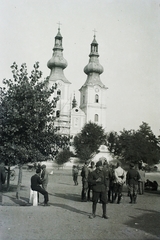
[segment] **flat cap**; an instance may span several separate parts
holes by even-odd
[[[130,163],[130,167],[134,167],[134,163]]]
[[[96,163],[96,167],[102,166],[102,161],[99,161]]]
[[[46,168],[46,165],[44,164],[40,167],[42,168]]]

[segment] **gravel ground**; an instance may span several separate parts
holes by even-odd
[[[129,198],[127,195],[126,185],[124,188],[123,197],[121,204],[108,204],[107,207],[108,220],[102,218],[102,208],[101,204],[98,204],[97,209],[97,216],[93,219],[88,219],[91,212],[92,202],[81,202],[80,196],[81,192],[81,177],[79,176],[79,186],[74,186],[71,174],[71,170],[61,170],[53,169],[53,175],[49,175],[49,180],[48,189],[50,201],[50,207],[46,207],[40,206],[34,207],[28,204],[30,184],[30,177],[35,173],[23,169],[23,179],[21,191],[21,198],[18,202],[15,197],[17,178],[11,183],[11,187],[9,192],[3,191],[3,203],[0,207],[0,240],[54,240],[58,239],[62,240],[95,239],[105,239],[109,240],[120,239],[138,239],[142,240],[149,239],[160,239],[160,173],[147,173],[146,179],[157,180],[159,187],[158,192],[147,192],[143,195],[138,195],[137,204],[129,204]],[[42,195],[40,197],[40,202],[44,201]]]

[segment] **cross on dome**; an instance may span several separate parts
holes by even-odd
[[[60,22],[60,21],[56,24],[58,24],[58,29],[60,29],[60,25],[62,25]]]
[[[97,33],[96,29],[93,30],[94,34],[94,39],[96,36],[96,31]]]

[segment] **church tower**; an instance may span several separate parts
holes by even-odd
[[[100,78],[100,74],[104,73],[103,72],[103,67],[100,65],[98,57],[99,57],[98,50],[98,43],[97,43],[95,35],[94,34],[94,38],[91,44],[91,49],[89,57],[90,57],[89,62],[86,66],[85,65],[84,71],[87,76],[87,79],[83,86],[80,89],[80,109],[85,113],[86,117],[86,124],[90,121],[102,126],[105,131],[106,129],[106,121],[107,123],[106,116],[106,112],[107,108],[106,106],[107,98],[106,100],[107,94],[107,87],[101,82]]]
[[[58,31],[58,32],[55,38],[55,43],[54,45],[52,58],[48,61],[47,65],[50,70],[51,70],[49,78],[49,87],[50,87],[56,84],[57,85],[57,89],[56,89],[53,97],[58,97],[59,99],[56,106],[55,113],[56,120],[55,121],[55,126],[58,132],[65,135],[69,135],[70,131],[70,114],[71,110],[70,89],[70,84],[71,84],[66,78],[64,75],[63,71],[67,66],[68,65],[66,60],[64,59],[63,54],[62,39],[63,39],[60,32],[60,28],[59,26]]]

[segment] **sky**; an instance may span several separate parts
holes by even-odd
[[[160,135],[160,30],[160,0],[0,0],[0,51],[1,55],[0,60],[0,86],[3,86],[2,82],[4,78],[8,79],[12,77],[10,65],[15,61],[19,66],[23,63],[27,63],[29,74],[37,60],[40,64],[40,69],[43,73],[43,79],[50,75],[50,71],[47,67],[47,62],[52,56],[54,44],[54,39],[58,31],[58,22],[60,22],[61,34],[63,38],[63,55],[69,64],[64,71],[65,76],[71,83],[71,92],[76,94],[77,101],[79,104],[79,90],[86,80],[88,76],[83,72],[84,67],[88,64],[90,51],[90,45],[93,39],[94,29],[96,30],[96,39],[99,45],[99,61],[105,70],[100,76],[102,82],[108,87],[107,96],[107,132],[116,131],[118,133],[124,129],[129,130],[131,129],[138,130],[142,122],[147,122],[156,136]]]

